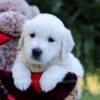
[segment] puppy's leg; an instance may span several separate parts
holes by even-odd
[[[22,60],[21,54],[20,56],[20,52],[19,55],[18,55],[16,60],[12,69],[12,78],[13,76],[15,86],[22,91],[26,90],[30,85],[31,83],[31,72],[29,70],[22,61],[21,58]]]
[[[74,73],[80,78],[82,78],[84,75],[84,70],[82,64],[80,62],[74,55],[70,53],[67,59],[68,60],[64,62],[66,62],[66,67],[69,72],[73,72]]]
[[[52,66],[49,66],[51,67],[47,69],[42,75],[40,81],[40,85],[43,91],[46,92],[47,92],[55,88],[57,84],[58,83],[62,81],[67,73],[68,73],[66,69],[67,68],[65,68],[61,66],[56,65]]]

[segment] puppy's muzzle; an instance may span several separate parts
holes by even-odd
[[[32,50],[32,54],[33,58],[37,60],[40,59],[42,52],[42,50],[38,48],[36,48]]]

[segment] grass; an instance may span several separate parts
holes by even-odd
[[[100,100],[100,77],[98,75],[94,74],[88,74],[86,77],[86,84],[84,84],[84,80],[80,80],[79,83],[79,84],[81,87],[82,89],[83,87],[83,95],[81,99],[82,100]]]
[[[81,99],[82,100],[100,100],[100,77],[98,75],[94,74],[88,74],[86,77],[86,84],[84,84],[84,80],[80,80],[79,83],[79,84],[81,87],[82,89],[83,87],[83,95]]]
[[[94,95],[84,94],[81,99],[82,100],[100,100],[100,95],[96,95],[98,96]]]

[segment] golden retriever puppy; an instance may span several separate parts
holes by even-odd
[[[67,73],[70,72],[74,72],[78,77],[82,77],[84,73],[83,67],[82,66],[78,59],[74,57],[74,56],[71,52],[75,44],[71,34],[71,31],[65,27],[63,23],[60,19],[53,15],[49,14],[40,14],[33,19],[26,22],[26,23],[24,26],[22,35],[19,42],[19,52],[13,67],[12,70],[12,74],[14,79],[14,83],[17,88],[23,91],[24,90],[25,90],[30,86],[31,82],[31,72],[43,72],[43,73],[40,80],[40,85],[42,90],[46,92],[50,91],[51,90],[56,87],[57,83],[61,82],[64,78]]]

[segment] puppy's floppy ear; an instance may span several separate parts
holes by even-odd
[[[71,34],[71,31],[66,28],[63,30],[63,36],[64,36],[62,40],[62,46],[61,57],[64,58],[65,58],[66,55],[71,52],[75,44],[73,38]]]
[[[24,35],[27,33],[24,33],[28,31],[26,30],[30,28],[27,28],[27,25],[29,21],[26,20],[23,26],[23,27],[20,39],[19,38],[18,50],[22,49],[24,46]]]
[[[18,46],[18,50],[22,49],[24,46],[24,37],[23,34],[19,40]]]

